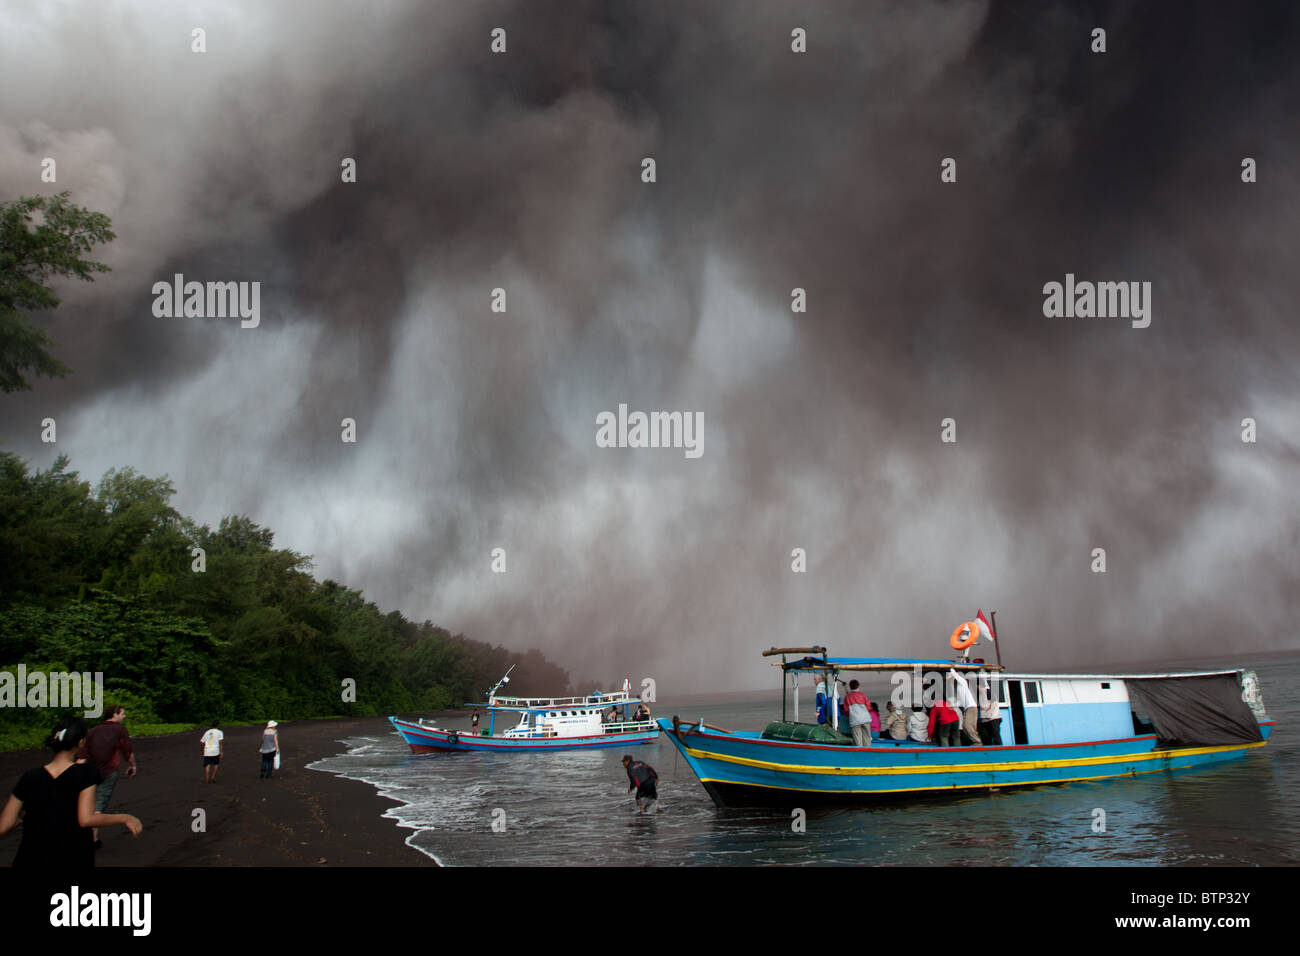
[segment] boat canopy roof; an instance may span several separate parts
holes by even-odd
[[[489,699],[488,709],[520,711],[550,710],[559,708],[568,709],[589,709],[596,710],[635,702],[640,703],[640,698],[631,696],[629,692],[621,691],[590,695],[583,697],[544,698],[530,698],[495,696]]]
[[[774,662],[774,666],[781,666],[785,671],[816,670],[834,669],[839,670],[894,670],[916,666],[932,668],[952,668],[964,670],[997,669],[997,665],[978,661],[956,661],[948,659],[891,658],[843,657],[814,657],[810,656],[791,661]]]
[[[1001,677],[1007,679],[1058,680],[1147,680],[1217,676],[1243,673],[1241,668],[1228,668],[1217,670],[1147,673],[1080,674],[1072,673],[1010,673],[996,663],[979,660],[865,657],[828,657],[821,646],[796,648],[775,648],[762,652],[764,656],[782,655],[782,660],[773,662],[771,666],[780,666],[785,672],[798,671],[877,671],[895,670],[919,666],[930,669],[953,669],[961,671],[1002,671]],[[786,660],[785,655],[797,653],[807,655],[793,660]]]
[[[1066,680],[1159,680],[1234,675],[1242,673],[1242,668],[1220,670],[1152,673],[1121,673],[1099,674],[1061,673],[1006,673],[1000,676],[1006,679],[1015,680],[1027,679],[1036,680],[1051,680],[1055,679]]]

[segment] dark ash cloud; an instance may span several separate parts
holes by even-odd
[[[763,684],[762,646],[810,642],[858,653],[943,653],[948,632],[980,606],[998,608],[1009,660],[1027,668],[1292,647],[1299,548],[1295,215],[1296,10],[1292,5],[1046,4],[504,3],[244,6],[201,17],[171,3],[119,18],[79,6],[2,15],[0,92],[0,195],[36,193],[41,156],[57,156],[60,188],[114,217],[113,275],[69,292],[50,325],[74,376],[5,400],[5,445],[45,465],[56,453],[36,438],[42,416],[59,420],[59,450],[86,476],[126,464],[175,479],[180,509],[207,521],[244,511],[379,603],[508,646],[539,646],[578,676],[655,675],[662,694]],[[170,275],[262,281],[262,326],[152,317],[149,287]],[[616,406],[703,411],[705,455],[597,449],[594,416]],[[1081,278],[1152,281],[1154,322],[1043,318],[1041,286],[1072,272]],[[488,30],[507,28],[509,54],[489,53]],[[338,442],[342,417],[359,421],[359,445]],[[208,28],[208,54],[188,52],[193,25]],[[339,183],[341,157],[357,157],[359,183]],[[808,29],[809,54],[789,52],[791,27]],[[958,158],[958,184],[938,182],[943,156]],[[791,548],[808,549],[809,574],[790,573]],[[1239,441],[1241,418],[1259,420],[1259,444]],[[509,313],[489,312],[489,290],[508,289]],[[1089,573],[1091,548],[1107,548],[1108,574]],[[659,183],[640,183],[641,157],[657,158]],[[1088,32],[1108,29],[1108,53],[1089,53]],[[1239,162],[1256,157],[1261,181],[1241,184]],[[939,421],[957,419],[958,444],[939,443]],[[790,314],[793,286],[808,289],[809,312]],[[491,548],[507,548],[508,573],[489,572]]]

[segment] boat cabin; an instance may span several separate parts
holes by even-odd
[[[1155,735],[1159,746],[1223,744],[1261,739],[1258,723],[1267,720],[1254,672],[1247,670],[1107,675],[1015,674],[979,660],[831,658],[819,647],[820,654],[779,662],[784,674],[781,724],[769,726],[771,737],[843,744],[845,727],[823,722],[820,735],[810,736],[806,724],[836,713],[850,676],[858,677],[884,717],[886,700],[900,701],[909,712],[953,693],[949,672],[961,674],[977,701],[988,693],[999,702],[1001,746],[1074,744]],[[824,694],[800,715],[800,675],[809,676]],[[896,741],[884,734],[871,745],[907,747],[936,746],[910,739]],[[867,689],[865,675],[876,672],[875,693]],[[891,684],[881,697],[884,676]]]
[[[594,693],[586,697],[550,698],[492,698],[489,708],[489,733],[495,733],[495,728],[503,723],[506,713],[519,712],[518,721],[500,734],[505,738],[580,737],[641,731],[655,724],[649,715],[637,721],[635,714],[643,702],[625,692],[604,694]]]

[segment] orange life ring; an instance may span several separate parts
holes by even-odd
[[[953,649],[958,650],[964,650],[977,642],[979,634],[978,625],[973,622],[966,622],[955,629],[950,638],[950,643]],[[967,639],[963,641],[960,636],[964,630],[968,635]]]

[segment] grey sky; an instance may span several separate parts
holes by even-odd
[[[912,3],[495,3],[59,4],[0,12],[0,198],[69,189],[77,201],[113,217],[112,275],[70,288],[49,325],[74,375],[3,399],[2,442],[43,468],[60,452],[87,478],[124,465],[174,478],[178,509],[208,523],[243,512],[383,607],[520,649],[536,645],[578,677],[655,675],[662,693],[765,685],[772,677],[757,651],[773,644],[825,643],[838,653],[943,655],[950,630],[980,607],[997,609],[1009,663],[1032,668],[1295,647],[1300,542],[1296,231],[1296,12],[1262,3],[1249,23],[1211,4],[1100,5],[1100,23],[1051,6]],[[262,323],[153,317],[150,286],[178,271],[189,279],[261,281]],[[1153,322],[1043,318],[1041,287],[1065,277],[1152,282]],[[622,402],[632,409],[702,411],[705,451],[597,449],[595,415]],[[58,446],[39,443],[42,417],[57,418]],[[1107,54],[1088,51],[1095,25],[1109,29]],[[358,420],[359,443],[339,442],[341,418]],[[489,53],[489,30],[507,29],[508,53]],[[358,159],[358,183],[339,182],[342,157]],[[1242,417],[1258,419],[1259,443],[1240,442]],[[940,159],[957,158],[958,183],[940,183]],[[58,160],[58,184],[40,183],[42,157]],[[790,313],[792,287],[808,289],[808,313]],[[1242,157],[1259,161],[1259,183],[1240,182]],[[791,548],[807,548],[809,573],[791,573]],[[794,26],[808,29],[808,54],[789,51]],[[1108,573],[1089,572],[1092,548],[1107,548]],[[192,27],[207,29],[207,54],[189,52]],[[489,312],[489,291],[508,292],[508,314]],[[940,420],[957,419],[957,444],[940,443]],[[640,182],[642,157],[657,159],[658,183]],[[490,573],[492,548],[507,549],[508,573]]]

